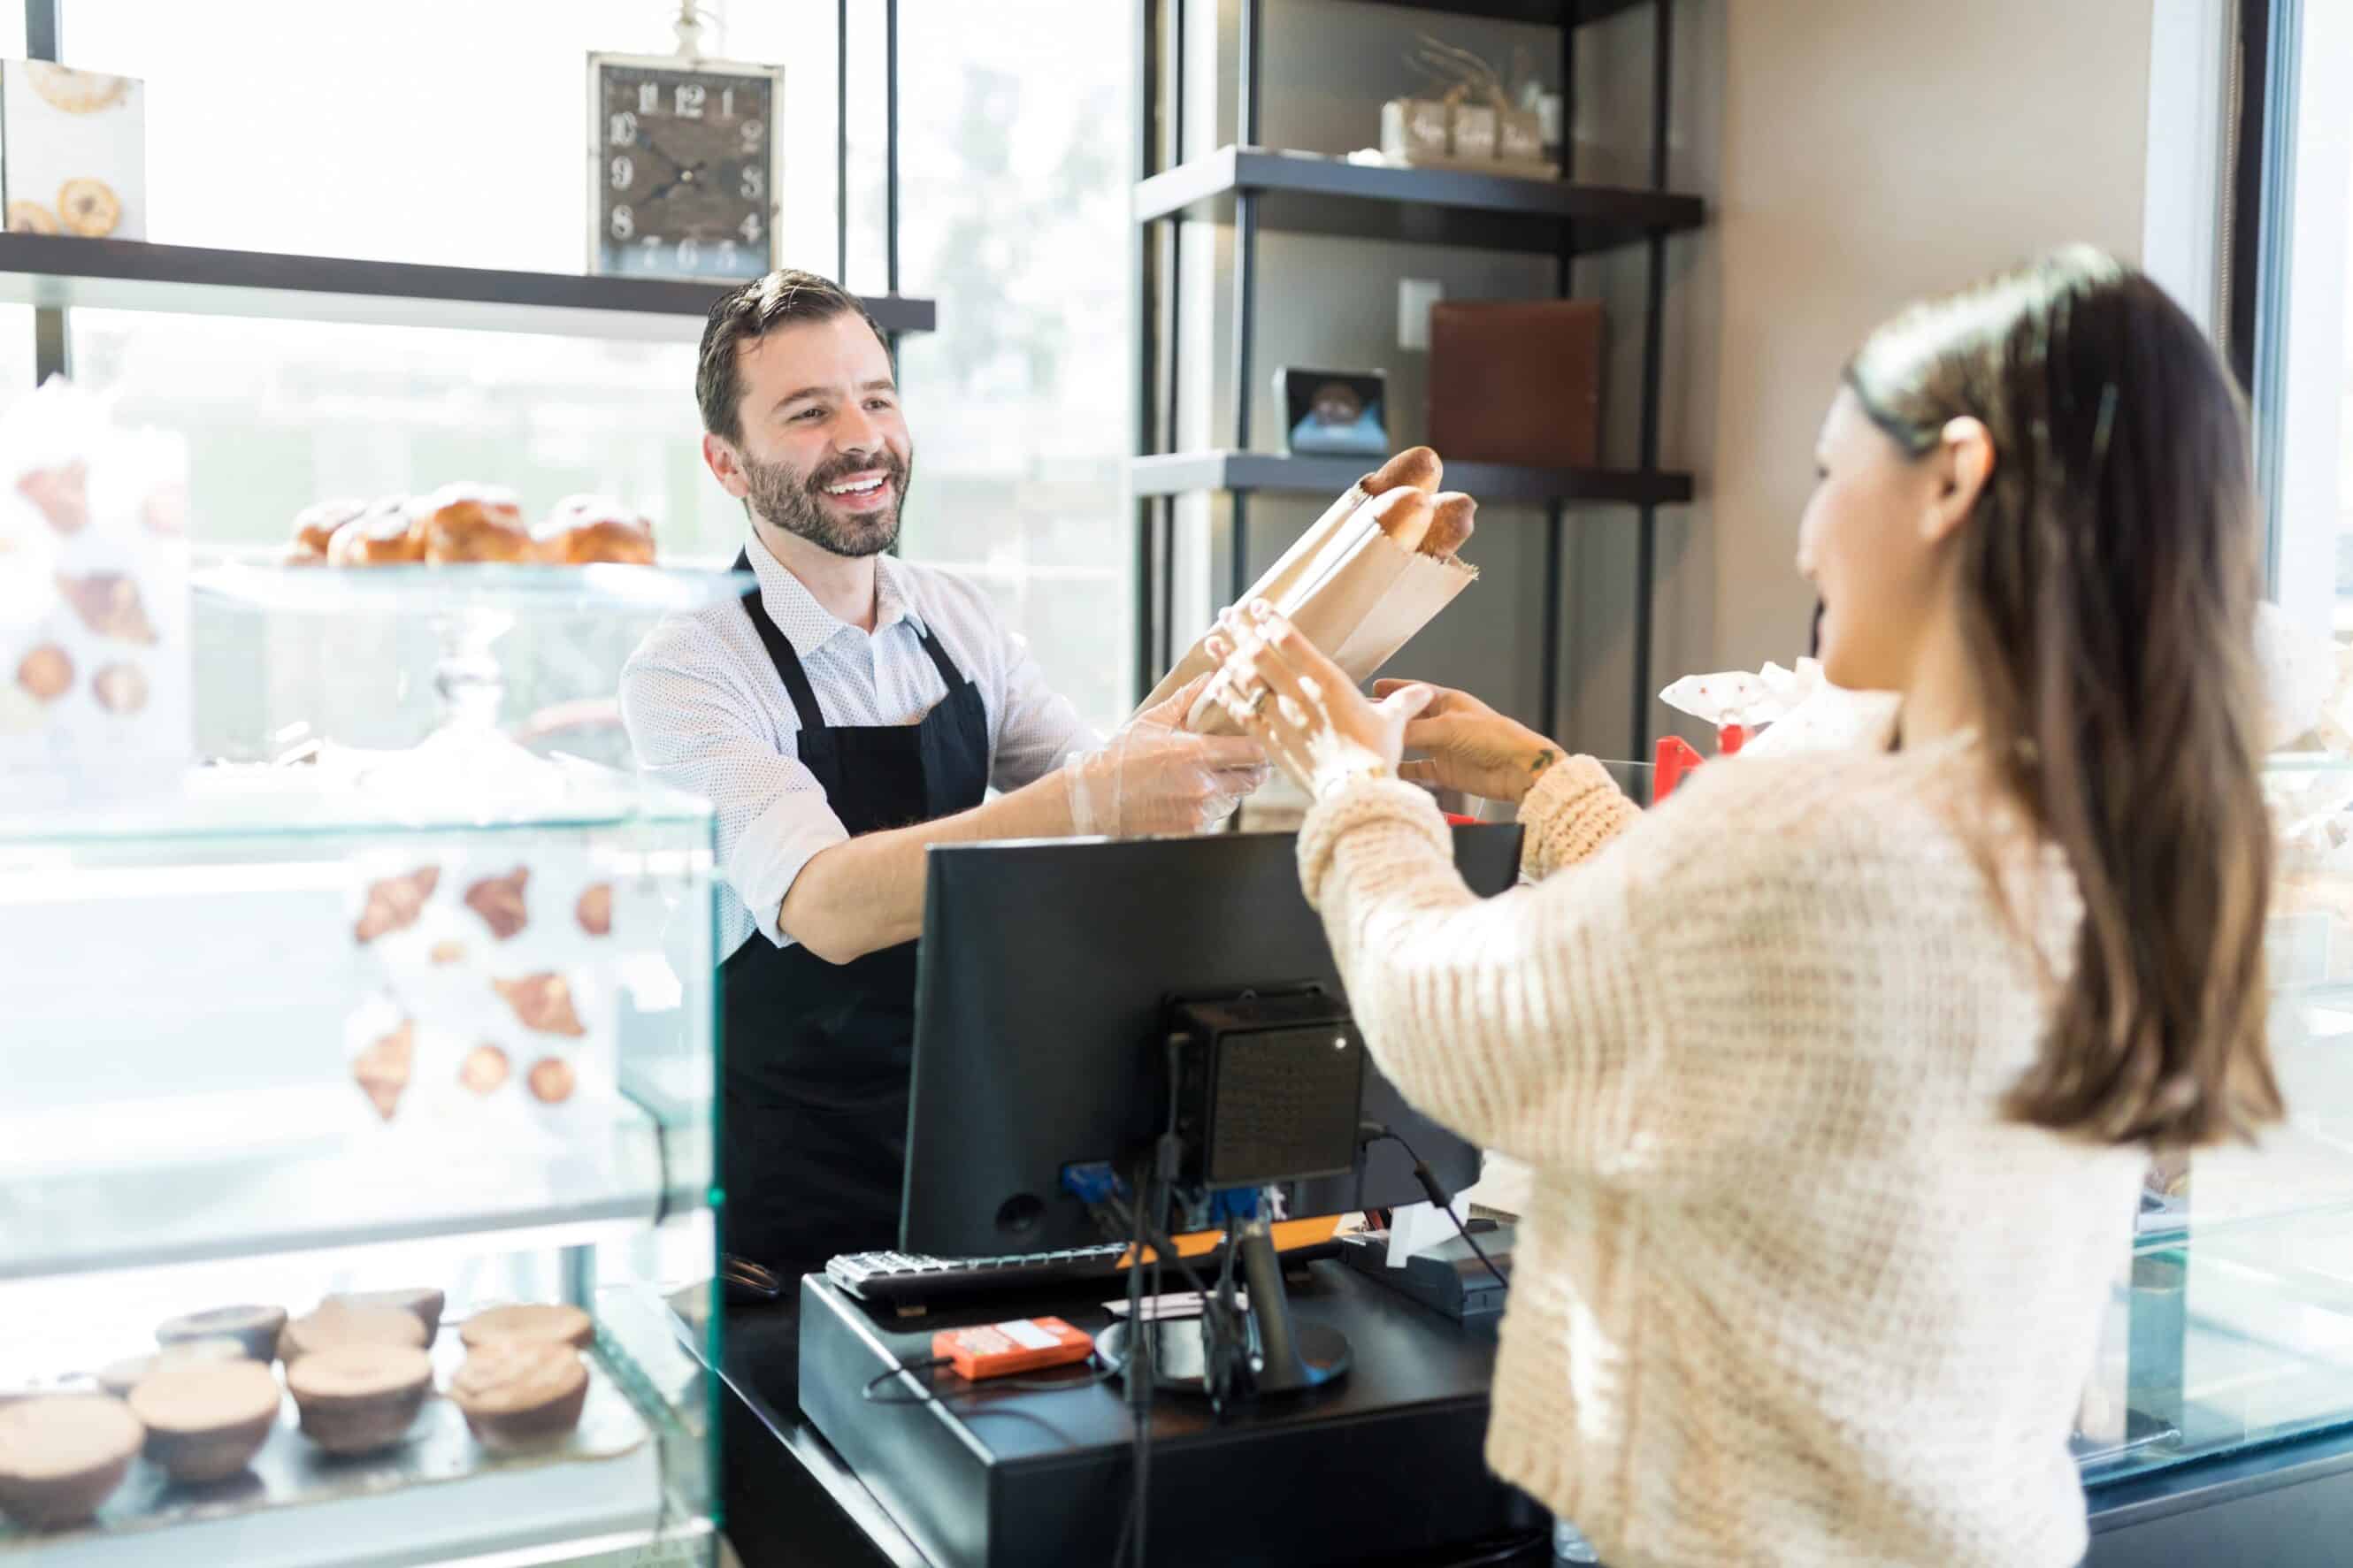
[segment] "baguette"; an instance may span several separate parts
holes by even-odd
[[[1365,507],[1384,532],[1400,548],[1410,552],[1420,549],[1431,525],[1435,510],[1428,493],[1410,486],[1377,495]]]
[[[1475,499],[1461,492],[1444,492],[1432,497],[1432,519],[1419,547],[1423,554],[1442,558],[1453,556],[1474,531]]]
[[[1428,494],[1437,491],[1442,476],[1442,464],[1437,453],[1428,446],[1409,447],[1393,457],[1376,473],[1359,483],[1368,496],[1378,496],[1401,488],[1411,488]]]

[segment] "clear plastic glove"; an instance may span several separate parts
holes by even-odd
[[[1198,833],[1211,829],[1237,809],[1241,799],[1265,784],[1271,773],[1263,747],[1248,738],[1200,735],[1182,729],[1182,720],[1210,679],[1204,675],[1134,719],[1096,752],[1071,754],[1063,764],[1074,834],[1119,837]]]

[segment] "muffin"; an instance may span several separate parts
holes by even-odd
[[[406,496],[380,498],[361,513],[339,525],[330,537],[326,553],[330,565],[354,566],[416,563],[424,560],[425,540]]]
[[[496,1308],[475,1313],[461,1325],[461,1339],[470,1351],[506,1340],[565,1344],[576,1350],[586,1348],[594,1340],[594,1323],[587,1313],[575,1306],[526,1304]]]
[[[289,1365],[285,1381],[299,1407],[301,1429],[307,1437],[332,1455],[353,1455],[377,1451],[403,1441],[415,1423],[432,1384],[431,1363],[424,1350],[407,1345],[349,1342],[306,1355]]]
[[[36,1398],[0,1408],[0,1514],[28,1530],[58,1529],[88,1521],[121,1483],[145,1436],[140,1422],[124,1403],[100,1394]]]
[[[425,562],[435,564],[491,562],[516,563],[533,560],[534,553],[531,534],[522,522],[520,508],[512,492],[500,488],[453,482],[417,505]]]
[[[410,1312],[420,1321],[426,1330],[425,1344],[429,1347],[437,1337],[447,1297],[438,1288],[420,1287],[372,1291],[339,1293],[326,1298],[322,1310],[353,1308],[391,1308]]]
[[[473,1349],[450,1383],[449,1394],[479,1442],[492,1450],[522,1447],[555,1441],[575,1430],[582,1415],[588,1387],[587,1370],[578,1352],[565,1343],[509,1338]]]
[[[564,499],[532,533],[537,558],[549,564],[585,564],[601,563],[652,564],[657,557],[651,522],[612,497],[578,495]]]
[[[160,1369],[174,1365],[248,1360],[244,1345],[237,1341],[222,1336],[177,1342],[153,1353],[123,1359],[100,1369],[96,1377],[104,1392],[118,1398],[127,1397],[132,1388]]]
[[[135,1387],[128,1399],[132,1412],[145,1427],[144,1456],[179,1482],[198,1483],[223,1480],[245,1469],[276,1425],[281,1401],[278,1381],[268,1365],[248,1359],[215,1363],[189,1361],[162,1366]]]
[[[267,1363],[275,1355],[279,1336],[287,1324],[288,1315],[283,1308],[272,1306],[239,1305],[207,1310],[171,1320],[156,1328],[155,1338],[164,1346],[219,1336],[236,1341],[248,1358]]]
[[[289,1322],[279,1341],[279,1355],[290,1368],[312,1354],[355,1344],[421,1349],[432,1339],[425,1321],[417,1312],[404,1307],[379,1305],[342,1305],[331,1300],[311,1314]]]

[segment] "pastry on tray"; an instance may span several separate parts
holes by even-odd
[[[589,1314],[578,1307],[564,1304],[521,1304],[488,1309],[475,1313],[460,1325],[460,1338],[470,1350],[510,1340],[564,1344],[579,1351],[592,1343],[596,1331]]]
[[[534,552],[532,538],[522,522],[520,507],[512,492],[501,489],[467,483],[449,484],[419,502],[417,509],[423,542],[423,558],[427,563],[514,563],[530,561]]]
[[[353,1076],[384,1121],[390,1121],[411,1079],[414,1057],[414,1020],[404,1020],[396,1028],[364,1047],[353,1062]]]
[[[206,1310],[168,1320],[154,1331],[159,1344],[167,1347],[210,1338],[227,1338],[238,1342],[246,1357],[265,1363],[273,1358],[280,1335],[287,1324],[288,1313],[282,1307],[240,1304]]]
[[[293,523],[292,549],[297,552],[324,560],[333,533],[343,524],[360,517],[368,510],[367,502],[355,499],[333,499],[315,502],[297,514]]]
[[[128,1399],[132,1410],[145,1428],[144,1454],[179,1483],[218,1481],[244,1471],[276,1424],[282,1402],[278,1380],[267,1363],[239,1359],[223,1363],[185,1362],[161,1366],[134,1387]]]
[[[657,556],[651,522],[611,497],[578,494],[559,501],[533,534],[537,559],[550,564],[623,563],[653,564]]]
[[[101,1368],[96,1375],[100,1387],[115,1397],[127,1397],[132,1390],[160,1369],[174,1365],[250,1360],[242,1342],[227,1337],[206,1337],[179,1342],[147,1354],[125,1358]]]
[[[326,553],[328,563],[338,567],[417,563],[424,559],[425,540],[407,497],[386,497],[370,504],[364,512],[340,524],[331,535]]]
[[[431,1361],[424,1350],[412,1345],[348,1342],[321,1350],[288,1365],[287,1388],[296,1400],[302,1434],[332,1455],[354,1455],[376,1451],[397,1444],[408,1435],[432,1386]]]
[[[311,1313],[289,1322],[280,1339],[279,1354],[290,1367],[311,1355],[354,1343],[422,1349],[433,1337],[422,1317],[409,1308],[382,1305],[343,1305],[331,1300]]]
[[[364,945],[379,937],[414,925],[438,883],[438,868],[426,865],[404,875],[381,879],[369,886],[364,910],[354,931],[355,942]]]
[[[579,1037],[586,1033],[574,1005],[568,984],[559,973],[543,972],[512,980],[494,979],[492,984],[525,1026],[537,1032]]]
[[[359,1292],[342,1292],[328,1297],[322,1303],[322,1309],[369,1308],[389,1308],[410,1312],[419,1320],[426,1331],[425,1343],[429,1346],[437,1336],[446,1301],[445,1292],[438,1288],[418,1287]]]
[[[529,1447],[559,1439],[575,1430],[584,1410],[589,1382],[586,1365],[576,1349],[557,1342],[506,1339],[474,1348],[451,1381],[448,1393],[478,1440],[487,1447],[500,1449]]]
[[[20,1526],[36,1530],[58,1529],[87,1521],[122,1482],[146,1436],[141,1423],[124,1402],[100,1394],[38,1397],[0,1407],[0,1514]]]
[[[505,941],[519,933],[528,922],[524,891],[530,876],[527,867],[518,866],[504,876],[486,878],[473,883],[464,894],[464,902],[485,921],[496,940]]]

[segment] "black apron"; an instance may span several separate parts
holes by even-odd
[[[918,943],[911,942],[837,966],[797,945],[779,949],[755,932],[722,963],[724,1249],[779,1271],[796,1296],[799,1274],[819,1271],[834,1255],[897,1246],[910,1098]],[[798,716],[797,754],[852,837],[936,819],[979,805],[988,785],[989,758],[986,710],[979,689],[956,670],[933,632],[921,644],[944,680],[947,695],[914,725],[828,726],[799,658],[753,593],[744,604]]]

